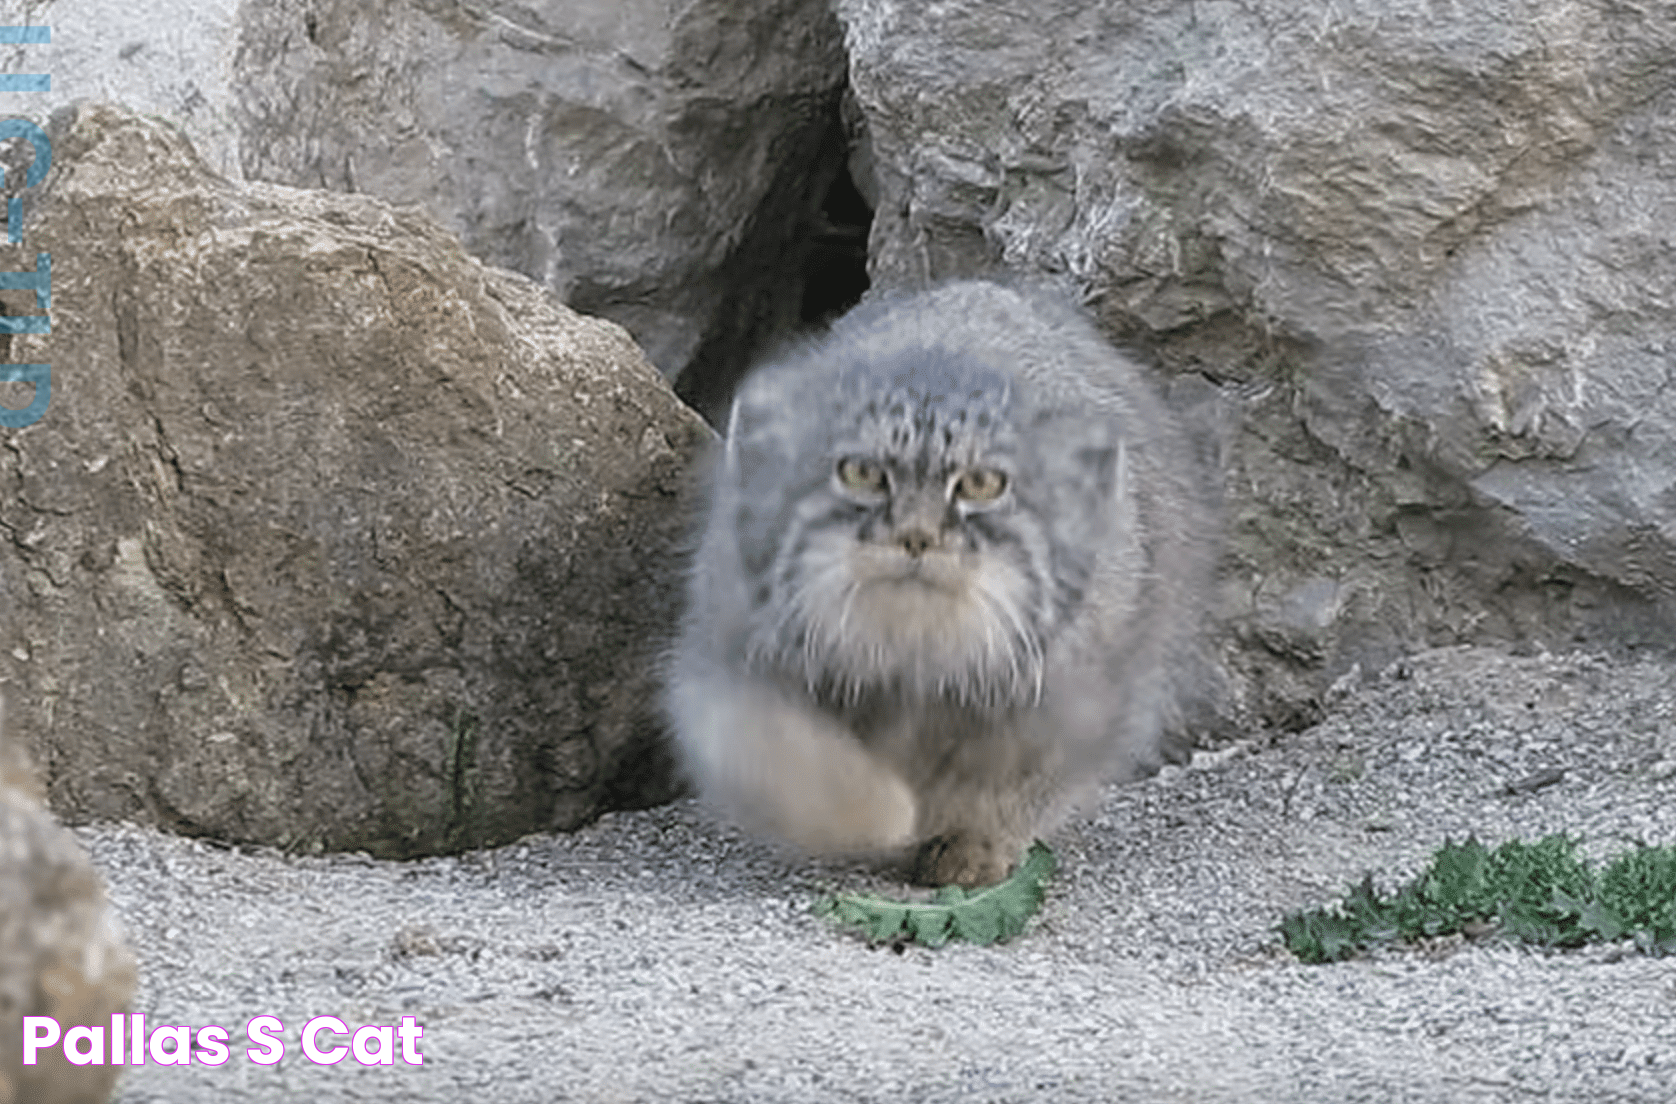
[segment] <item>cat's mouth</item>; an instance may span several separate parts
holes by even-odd
[[[964,700],[1023,700],[1039,689],[1041,648],[1029,634],[1022,604],[1029,585],[1008,560],[978,550],[948,545],[910,550],[899,545],[846,539],[825,544],[811,560],[821,566],[800,587],[796,618],[778,622],[778,628],[795,628],[793,648],[812,679],[853,687],[896,684],[924,693],[949,694]]]
[[[911,556],[892,549],[864,548],[852,562],[858,583],[865,588],[875,586],[893,589],[931,590],[945,593],[952,597],[962,595],[970,585],[971,571],[959,555],[941,551],[931,551]]]

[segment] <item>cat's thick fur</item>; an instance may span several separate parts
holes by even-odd
[[[838,321],[827,336],[753,373],[739,391],[711,483],[707,521],[692,564],[686,617],[669,665],[667,703],[684,761],[705,795],[740,823],[820,854],[904,852],[921,882],[983,884],[1003,879],[1028,843],[1110,779],[1132,776],[1154,763],[1176,674],[1192,667],[1193,638],[1206,579],[1208,526],[1200,476],[1181,433],[1134,366],[1106,343],[1085,316],[1042,289],[964,281],[914,295],[880,296]]]

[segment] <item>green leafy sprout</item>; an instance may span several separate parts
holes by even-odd
[[[969,891],[955,885],[941,887],[931,903],[896,901],[869,895],[830,895],[815,903],[815,913],[842,926],[861,930],[870,942],[900,945],[914,941],[931,948],[938,948],[955,938],[981,946],[1005,941],[1021,933],[1028,918],[1041,907],[1046,883],[1056,869],[1056,860],[1049,847],[1037,840],[1006,882]]]
[[[1598,874],[1576,854],[1577,839],[1553,834],[1533,844],[1512,840],[1492,850],[1470,837],[1461,845],[1444,841],[1426,871],[1391,895],[1379,893],[1370,874],[1330,908],[1287,914],[1277,927],[1287,948],[1303,962],[1313,964],[1341,961],[1372,945],[1468,932],[1499,932],[1544,947],[1571,947],[1632,937],[1637,948],[1650,955],[1676,954],[1676,846],[1641,846],[1616,858]]]

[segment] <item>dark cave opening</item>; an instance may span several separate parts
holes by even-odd
[[[759,208],[755,227],[720,277],[729,290],[728,305],[674,384],[677,394],[716,427],[723,423],[736,385],[757,362],[800,337],[818,331],[858,302],[868,288],[867,247],[873,213],[862,184],[852,177],[852,129],[835,103],[827,124],[799,160],[781,167],[781,182]]]
[[[829,187],[821,207],[821,220],[811,235],[802,267],[803,291],[799,320],[805,325],[817,327],[827,325],[857,303],[868,289],[867,247],[873,212],[857,187],[847,163],[842,166]]]

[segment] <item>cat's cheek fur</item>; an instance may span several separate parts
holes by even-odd
[[[1000,556],[972,556],[968,562],[926,565],[938,578],[935,586],[900,579],[901,554],[835,530],[811,537],[791,578],[796,582],[776,604],[791,616],[759,626],[755,654],[800,663],[810,684],[834,684],[842,695],[894,683],[920,695],[950,694],[963,701],[1022,702],[1039,699],[1042,679],[1041,648],[1034,631],[1031,583],[1017,566]]]
[[[676,722],[686,762],[706,796],[743,828],[776,836],[807,852],[822,854],[866,854],[899,849],[912,841],[917,815],[913,793],[901,777],[870,754],[839,722],[774,686],[718,670],[679,673],[671,682],[668,705]]]

